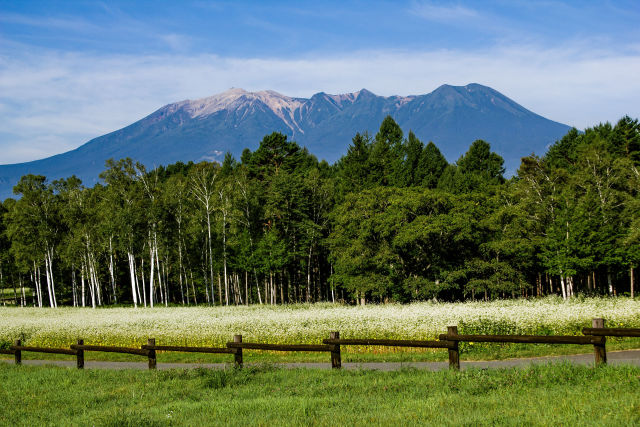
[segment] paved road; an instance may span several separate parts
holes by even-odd
[[[532,364],[558,363],[567,361],[575,364],[588,365],[594,363],[594,356],[592,352],[587,354],[512,359],[493,361],[461,361],[461,369],[470,368],[491,368],[526,367]],[[367,363],[342,363],[343,368],[348,370],[367,369],[387,371],[396,370],[409,367],[436,371],[448,368],[448,362],[369,362]],[[607,351],[607,358],[610,365],[626,364],[640,366],[640,350]],[[121,362],[99,361],[85,361],[85,368],[90,369],[148,369],[147,362]],[[162,363],[158,362],[157,369],[185,369],[198,368],[223,369],[232,365],[223,363]],[[76,367],[76,361],[32,360],[23,360],[23,365],[50,365],[66,367]],[[286,368],[301,368],[330,369],[330,363],[276,363],[275,366]],[[12,359],[1,359],[0,362],[13,363]],[[247,367],[253,363],[245,363]]]

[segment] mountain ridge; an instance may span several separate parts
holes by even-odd
[[[250,92],[238,87],[207,97],[168,104],[126,127],[95,138],[73,150],[30,162],[0,165],[0,201],[9,196],[12,188],[22,175],[29,173],[45,175],[52,180],[76,174],[88,186],[96,183],[107,159],[129,157],[151,166],[182,161],[221,160],[227,150],[238,158],[245,147],[255,151],[264,135],[276,131],[282,132],[320,158],[333,162],[343,155],[356,132],[368,132],[373,135],[386,115],[391,115],[406,133],[411,130],[424,142],[433,141],[451,163],[458,159],[475,139],[484,139],[491,143],[493,149],[504,157],[508,172],[514,173],[521,157],[532,153],[543,154],[547,146],[565,134],[571,127],[550,120],[532,112],[494,89],[475,83],[464,86],[442,85],[429,94],[380,96],[365,89],[349,93],[336,95],[319,92],[308,98],[290,97],[271,90]]]

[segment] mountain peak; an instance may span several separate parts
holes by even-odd
[[[357,99],[360,93],[360,91],[357,92],[341,94],[334,95],[326,94],[325,95],[330,98],[337,104],[341,106],[345,104],[352,103]]]
[[[293,111],[303,102],[299,99],[286,96],[272,90],[266,90],[254,92],[247,91],[241,88],[232,88],[224,92],[211,96],[194,100],[188,100],[177,103],[175,110],[180,109],[184,111],[192,118],[209,116],[219,111],[226,110],[235,110],[243,106],[251,105],[257,102],[261,102],[274,112],[276,115],[281,116],[283,111]]]
[[[478,91],[498,93],[498,92],[487,86],[482,85],[478,83],[470,83],[463,86],[459,86],[448,84],[443,84],[434,90],[432,93],[445,92],[467,92]]]
[[[366,89],[367,88],[362,88],[362,89],[354,93],[358,94],[357,95],[357,98],[366,98],[375,97],[376,95],[372,92]]]
[[[228,95],[230,96],[236,94],[244,94],[249,92],[242,88],[240,88],[233,87],[219,94],[220,95]]]

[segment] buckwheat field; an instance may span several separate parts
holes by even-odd
[[[488,302],[445,303],[429,302],[400,305],[392,304],[386,305],[350,306],[327,304],[276,306],[227,307],[111,308],[100,309],[80,308],[41,309],[37,308],[0,308],[0,342],[4,347],[19,337],[28,345],[67,346],[82,337],[87,343],[109,345],[138,346],[151,337],[164,344],[204,346],[222,346],[236,334],[242,334],[245,341],[280,343],[318,343],[332,331],[338,331],[345,338],[432,339],[445,332],[448,325],[458,325],[459,333],[580,335],[582,327],[590,326],[592,317],[604,317],[608,327],[640,327],[640,302],[625,298],[578,298],[567,302],[555,297],[535,300],[507,300]]]

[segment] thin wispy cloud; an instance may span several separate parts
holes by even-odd
[[[476,44],[480,40],[491,40],[494,44],[511,43],[515,40],[522,40],[536,39],[533,35],[505,17],[495,15],[491,12],[457,4],[448,4],[444,5],[428,2],[417,2],[408,10],[409,14],[429,23],[442,31],[446,31],[447,36],[454,40],[458,37],[457,32],[473,33]]]
[[[411,12],[416,15],[427,20],[445,23],[458,23],[462,20],[475,20],[484,16],[477,10],[459,5],[448,6],[444,6],[428,3],[417,3],[411,8]]]
[[[190,37],[180,34],[171,33],[171,34],[160,35],[159,38],[165,42],[170,49],[177,51],[183,51],[188,49],[191,43]]]
[[[63,29],[66,31],[94,31],[98,29],[98,27],[88,21],[75,17],[62,17],[40,16],[27,15],[11,13],[0,13],[0,23],[20,25],[24,26],[45,28],[52,29]]]

